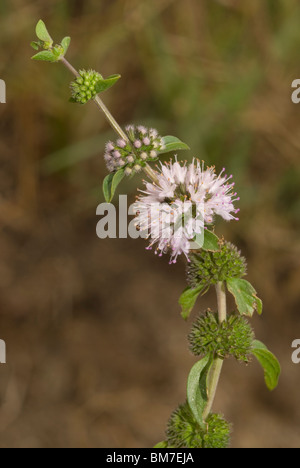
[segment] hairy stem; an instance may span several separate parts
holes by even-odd
[[[97,94],[93,100],[97,106],[104,114],[111,126],[118,135],[127,142],[129,141],[128,137],[117,122],[103,102]],[[143,171],[154,183],[158,183],[158,179],[155,172],[147,163]],[[74,76],[78,77],[80,76],[77,70],[72,66],[70,62],[63,57],[60,60],[63,64]]]
[[[60,60],[69,71],[77,77],[79,77],[80,76],[77,70],[63,57],[61,57]]]
[[[98,108],[102,111],[110,124],[119,136],[127,142],[129,141],[128,137],[114,118],[103,102],[98,95],[93,99]]]
[[[211,368],[209,373],[208,380],[208,400],[207,405],[203,413],[203,420],[205,421],[209,415],[211,411],[215,397],[220,377],[221,372],[223,365],[223,359],[215,357]],[[221,323],[226,320],[227,315],[226,298],[226,293],[225,286],[224,282],[219,282],[216,286],[217,299],[218,305],[218,310],[219,322]]]

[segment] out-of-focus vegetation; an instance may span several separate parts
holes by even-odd
[[[68,57],[75,67],[94,68],[105,76],[120,72],[122,80],[102,97],[121,125],[133,122],[154,126],[163,134],[174,134],[189,144],[192,150],[181,155],[190,160],[195,156],[233,173],[241,200],[240,223],[221,225],[219,233],[241,246],[249,261],[249,274],[265,304],[265,317],[255,321],[257,336],[267,343],[281,360],[283,367],[282,381],[278,391],[270,396],[264,390],[259,369],[253,365],[242,372],[234,366],[225,371],[217,404],[235,424],[234,446],[298,446],[300,409],[297,399],[300,371],[290,360],[291,340],[300,337],[300,242],[299,238],[300,216],[300,107],[291,102],[291,82],[300,76],[299,47],[300,3],[296,0],[184,0],[55,0],[51,1],[0,0],[0,77],[7,83],[7,105],[0,105],[0,222],[1,226],[0,279],[0,337],[8,341],[10,365],[0,370],[0,446],[58,446],[148,446],[161,439],[166,418],[184,396],[184,384],[191,361],[185,350],[187,328],[180,321],[177,299],[184,286],[183,266],[171,268],[143,251],[143,242],[124,240],[99,241],[95,233],[97,204],[102,201],[101,182],[107,172],[102,158],[104,143],[114,134],[93,103],[82,107],[69,103],[69,83],[72,78],[62,66],[32,62],[29,44],[34,38],[34,26],[43,17],[53,38],[73,37]],[[136,178],[125,185],[133,200],[137,182]],[[112,349],[118,340],[122,349]]]

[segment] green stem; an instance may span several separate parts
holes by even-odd
[[[146,163],[146,165],[143,169],[146,175],[157,185],[159,185],[159,181],[155,171],[152,169],[148,163]]]
[[[226,290],[225,283],[223,282],[218,282],[216,286],[217,300],[218,306],[218,310],[219,322],[221,323],[225,321],[226,321],[227,315],[226,294]]]
[[[223,365],[223,360],[218,357],[215,357],[211,368],[209,373],[208,380],[208,400],[207,405],[203,413],[203,420],[205,421],[209,415],[211,411],[216,394],[217,388],[219,381]],[[219,282],[216,286],[217,299],[218,305],[218,310],[219,322],[221,323],[226,320],[227,316],[226,295],[225,282]]]
[[[118,135],[127,142],[130,142],[128,137],[117,122],[103,102],[98,94],[93,100],[97,106],[104,114],[111,126]],[[144,171],[147,176],[155,183],[158,184],[158,179],[156,174],[150,166],[146,164]],[[74,76],[78,77],[80,76],[77,70],[63,57],[60,60],[63,64]]]
[[[129,141],[128,137],[124,132],[112,115],[103,102],[98,95],[93,99],[98,108],[102,111],[110,124],[119,136],[127,142]]]

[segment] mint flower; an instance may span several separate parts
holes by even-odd
[[[192,164],[180,164],[177,160],[175,163],[161,164],[161,168],[157,176],[157,183],[145,182],[146,188],[139,197],[135,207],[137,213],[136,222],[140,230],[147,233],[151,240],[149,250],[156,244],[160,256],[170,251],[171,255],[170,263],[176,263],[178,256],[184,254],[189,262],[189,255],[191,248],[191,242],[197,240],[198,236],[203,235],[205,226],[212,223],[217,214],[226,220],[239,220],[235,215],[239,210],[235,209],[233,202],[239,200],[233,191],[234,183],[229,183],[232,177],[223,176],[225,169],[217,176],[213,167],[204,169],[204,164],[194,160]]]
[[[126,176],[135,173],[140,172],[147,162],[152,162],[157,160],[160,151],[164,150],[165,146],[156,129],[148,129],[143,126],[138,126],[130,125],[126,127],[126,135],[129,139],[118,139],[116,143],[110,142],[107,143],[104,158],[109,172],[115,172],[124,167]]]
[[[117,135],[117,142],[107,142],[104,158],[109,172],[103,182],[103,191],[106,202],[111,202],[118,186],[125,176],[132,176],[143,170],[151,181],[145,182],[146,189],[140,193],[135,204],[136,217],[135,222],[143,237],[150,238],[149,250],[155,245],[160,256],[170,252],[170,263],[175,263],[179,255],[184,254],[188,261],[187,270],[188,287],[184,289],[179,300],[182,310],[182,317],[187,320],[193,309],[199,296],[205,294],[211,286],[215,286],[217,301],[216,314],[208,310],[204,316],[199,316],[192,327],[188,338],[191,352],[200,358],[193,366],[188,376],[186,401],[173,412],[169,420],[164,440],[154,447],[159,449],[188,448],[225,448],[229,446],[231,427],[223,417],[212,412],[215,397],[224,359],[231,356],[248,363],[252,354],[263,367],[266,386],[271,391],[277,386],[281,368],[276,358],[263,343],[255,339],[253,331],[246,317],[251,317],[256,312],[262,314],[262,302],[258,297],[255,288],[242,277],[246,274],[246,262],[236,247],[215,235],[212,229],[205,230],[219,216],[227,221],[236,220],[238,211],[234,205],[239,199],[234,191],[234,184],[223,170],[217,175],[214,167],[206,167],[195,158],[191,164],[174,162],[167,164],[160,163],[159,171],[153,170],[150,163],[158,160],[162,154],[191,149],[175,136],[160,136],[157,130],[139,126],[130,125],[123,130],[98,95],[109,89],[120,79],[120,75],[112,75],[105,79],[98,73],[92,70],[76,70],[65,57],[72,38],[66,36],[57,46],[51,37],[44,22],[39,20],[36,27],[37,41],[32,42],[32,47],[39,52],[32,59],[62,64],[76,77],[71,85],[71,102],[84,104],[92,100],[103,113]],[[227,313],[227,292],[233,295],[236,303],[236,311]],[[192,461],[190,453],[184,462]]]

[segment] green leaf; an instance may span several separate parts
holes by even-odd
[[[181,314],[184,319],[187,320],[189,316],[192,311],[198,297],[202,291],[203,289],[203,285],[198,285],[200,286],[194,289],[193,290],[190,286],[185,289],[180,297],[179,302],[182,308],[182,310]]]
[[[39,50],[40,44],[39,42],[33,41],[34,42],[30,42],[32,43],[30,44],[33,49],[35,50]]]
[[[168,448],[168,443],[167,441],[163,441],[161,442],[160,442],[153,447],[155,448]]]
[[[64,50],[64,55],[66,54],[69,48],[71,42],[71,38],[70,37],[66,37],[62,40],[61,44]]]
[[[202,249],[206,251],[212,251],[210,252],[220,251],[219,238],[211,231],[204,229],[201,234],[197,234],[194,238],[191,244],[191,250],[197,250]],[[180,223],[181,220],[177,221]]]
[[[277,387],[281,371],[280,365],[277,359],[267,348],[261,341],[255,340],[253,343],[252,353],[257,359],[263,368],[264,372],[265,381],[268,389],[271,391]]]
[[[110,202],[113,199],[115,192],[118,186],[125,176],[125,170],[126,169],[122,168],[115,173],[112,181],[111,192],[111,198]]]
[[[103,182],[103,192],[106,202],[108,202],[108,204],[111,200],[111,190],[112,180],[114,175],[113,173],[109,173],[105,178]]]
[[[101,93],[101,92],[105,91],[113,86],[121,77],[121,75],[113,75],[107,78],[108,79],[99,80],[95,86],[95,90],[97,94]]]
[[[219,239],[214,233],[208,230],[205,230],[204,237],[204,243],[202,247],[203,250],[210,251],[218,251],[220,250]]]
[[[158,154],[163,154],[179,150],[190,150],[189,146],[177,138],[172,136],[166,136],[162,138],[162,140],[165,147],[165,148],[159,151],[158,150]]]
[[[62,47],[63,46],[56,45],[58,46],[56,46],[52,48],[52,52],[57,62],[58,61],[59,61],[62,56],[64,55],[64,51]]]
[[[125,171],[123,167],[122,169],[121,169],[115,173],[111,173],[107,176],[106,177],[103,182],[103,191],[106,202],[110,203],[112,200],[114,196],[116,190],[118,186],[123,179],[125,175]]]
[[[253,286],[247,281],[243,279],[232,278],[227,280],[227,286],[229,291],[235,298],[236,304],[239,311],[241,315],[252,317],[255,311],[260,315],[262,314],[262,301],[257,297],[257,293]]]
[[[45,23],[41,20],[38,21],[36,28],[36,34],[37,36],[41,41],[53,44],[53,41],[46,27]]]
[[[53,51],[41,51],[32,57],[33,60],[42,61],[52,62],[52,63],[57,61],[57,59],[53,53],[51,52]]]
[[[213,360],[211,355],[207,355],[193,366],[191,370],[188,378],[187,389],[187,400],[189,404],[191,410],[196,420],[201,427],[205,428],[205,424],[202,416],[208,400],[207,383],[207,377]]]

